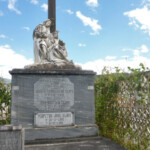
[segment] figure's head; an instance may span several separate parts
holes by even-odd
[[[43,25],[45,25],[46,27],[50,27],[52,23],[53,22],[49,19],[45,21],[44,20]]]

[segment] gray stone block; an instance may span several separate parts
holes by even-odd
[[[125,148],[119,145],[108,139],[101,137],[98,138],[92,137],[84,139],[82,138],[76,139],[72,139],[72,141],[66,141],[62,143],[45,144],[26,145],[25,150],[126,150]]]
[[[86,136],[93,136],[98,134],[98,130],[95,126],[95,111],[94,88],[94,79],[95,73],[91,71],[71,70],[38,70],[20,69],[18,70],[13,70],[10,72],[12,75],[12,96],[11,119],[11,123],[16,125],[21,124],[25,129],[26,135],[26,139],[30,138],[30,134],[32,137],[32,132],[37,136],[33,139],[39,139],[44,133],[47,138],[53,138],[47,134],[48,133],[52,135],[57,138],[67,137],[67,133],[69,135],[68,137]],[[47,127],[47,133],[45,129],[36,129],[38,121],[35,118],[36,114],[40,114],[40,119],[43,119],[44,121],[43,127]],[[68,127],[67,122],[72,126],[68,129],[60,130],[59,126],[64,126]],[[73,118],[73,121],[70,120],[66,121],[70,117],[65,117],[64,113],[73,115],[70,118]],[[91,129],[87,131],[87,127],[91,124]],[[49,127],[54,127],[56,123],[56,129],[53,128],[49,129]],[[60,134],[54,134],[58,131],[56,130],[60,131]],[[80,126],[84,126],[81,130]],[[41,124],[38,126],[42,128]],[[62,113],[62,115],[59,114]]]
[[[26,129],[25,132],[25,137],[26,143],[31,143],[35,141],[39,141],[40,144],[44,139],[49,140],[54,139],[67,138],[65,139],[69,138],[86,137],[94,136],[98,136],[98,129],[96,125],[92,125],[90,126],[85,126],[69,127],[65,127],[49,128],[36,128]]]
[[[24,150],[24,133],[21,126],[16,126],[8,125],[6,126],[0,126],[0,150]]]

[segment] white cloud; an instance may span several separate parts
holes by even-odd
[[[82,66],[82,69],[88,70],[92,70],[98,73],[99,74],[101,74],[104,67],[106,67],[111,68],[111,72],[115,72],[115,67],[119,67],[121,69],[127,72],[128,71],[128,67],[134,68],[138,68],[140,63],[143,63],[145,67],[149,67],[150,62],[150,58],[146,57],[144,57],[140,54],[147,52],[145,53],[149,52],[148,47],[147,49],[146,45],[142,45],[139,49],[131,50],[133,49],[125,49],[122,51],[131,51],[134,55],[131,57],[127,56],[129,55],[125,55],[121,57],[120,58],[120,59],[113,60],[111,59],[100,59],[93,61],[88,62],[84,64],[80,64],[80,63],[77,64]],[[108,56],[108,58],[116,58],[116,56]]]
[[[104,58],[107,60],[113,60],[117,58],[116,56],[108,56]]]
[[[8,2],[9,2],[8,4],[8,8],[13,11],[14,11],[18,14],[21,14],[21,10],[20,12],[16,7],[15,9],[15,2],[16,4],[17,0],[9,0]]]
[[[142,7],[144,8],[137,8],[134,10],[129,11],[124,13],[124,15],[129,17],[130,21],[129,25],[134,25],[138,28],[142,30],[150,35],[150,18],[149,20],[150,16],[150,9],[146,6]]]
[[[148,53],[149,51],[149,50],[146,45],[142,45],[141,48],[141,52],[144,53]]]
[[[0,38],[4,39],[7,38],[6,35],[2,34],[1,33]]]
[[[45,12],[48,11],[48,5],[44,3],[41,7],[42,7]]]
[[[136,28],[139,28],[139,26],[134,19],[127,24],[130,26],[134,25]]]
[[[8,71],[13,69],[14,68],[22,68],[26,65],[32,64],[34,62],[30,59],[28,59],[23,56],[24,55],[18,54],[13,50],[11,49],[9,45],[1,45],[0,48],[0,76],[7,78],[10,78],[11,77],[9,73],[8,72]]]
[[[30,31],[30,28],[28,27],[23,27],[22,29],[29,31]]]
[[[133,50],[133,55],[135,56],[139,56],[140,54],[140,50],[135,50],[137,49]]]
[[[4,16],[4,14],[0,9],[0,16]]]
[[[132,52],[135,57],[139,57],[142,53],[148,53],[149,51],[148,47],[147,46],[143,44],[141,47],[134,49],[130,49],[126,48],[128,49],[124,49],[121,51],[128,51]]]
[[[142,5],[149,6],[150,2],[150,0],[142,0]]]
[[[31,3],[35,5],[37,5],[39,3],[38,0],[30,0]]]
[[[1,34],[0,37],[2,39],[8,39],[12,41],[13,41],[13,38],[11,38],[3,34]]]
[[[142,0],[142,3],[145,3],[150,2],[150,0]]]
[[[10,45],[7,44],[5,45],[0,46],[2,48],[10,48]]]
[[[71,15],[75,13],[71,10],[69,9],[65,11],[67,12],[67,13]]]
[[[76,14],[77,17],[81,20],[85,27],[86,26],[90,26],[93,31],[93,32],[89,34],[94,35],[98,35],[99,34],[99,30],[103,29],[102,28],[101,25],[98,24],[98,20],[94,19],[93,19],[89,17],[84,16],[80,11],[77,11]]]
[[[78,46],[81,47],[86,47],[86,44],[79,43]]]
[[[120,57],[127,59],[130,57],[127,55],[125,55]]]
[[[87,0],[86,3],[88,6],[93,7],[98,7],[99,3],[98,5],[98,0]]]
[[[101,74],[104,67],[110,68],[112,73],[115,72],[115,69],[113,68],[118,67],[123,70],[127,72],[129,70],[127,69],[130,65],[131,68],[138,68],[140,63],[142,63],[146,66],[144,67],[149,67],[150,61],[150,59],[149,59],[145,57],[140,56],[137,58],[138,57],[133,57],[133,58],[129,60],[125,59],[115,60],[107,60],[99,59],[94,61],[88,62],[84,64],[81,64],[77,63],[82,66],[82,69],[88,70],[92,70],[96,72],[98,73],[96,74]]]

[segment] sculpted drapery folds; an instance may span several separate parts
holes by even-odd
[[[43,64],[50,63],[56,65],[63,65],[72,63],[72,61],[70,61],[67,59],[68,55],[65,47],[65,43],[58,38],[58,32],[56,31],[52,33],[50,30],[50,29],[53,24],[53,22],[49,19],[43,22],[43,23],[38,25],[35,29],[33,34],[34,42],[34,48],[35,64]]]

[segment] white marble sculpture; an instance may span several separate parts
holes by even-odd
[[[68,56],[67,53],[65,46],[65,43],[58,38],[58,31],[52,33],[50,30],[50,28],[52,25],[53,24],[51,20],[49,19],[43,22],[43,23],[38,25],[35,29],[33,34],[34,42],[34,48],[35,64],[47,64],[47,63],[59,66],[63,65],[72,64],[73,66],[73,62],[68,60],[67,57]]]

